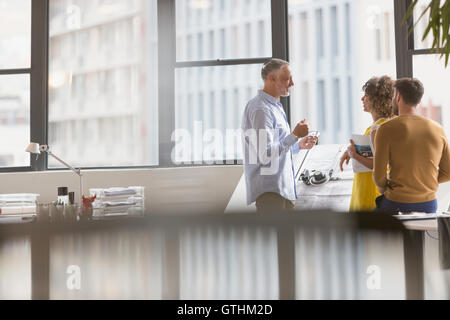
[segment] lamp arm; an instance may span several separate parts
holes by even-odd
[[[76,169],[71,166],[55,155],[50,151],[48,151],[46,152],[58,161],[67,167],[81,177],[81,171],[80,169]]]

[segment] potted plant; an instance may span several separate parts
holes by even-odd
[[[431,52],[437,53],[441,53],[441,58],[445,56],[445,67],[448,66],[450,54],[450,0],[430,0],[429,4],[425,8],[420,14],[417,20],[410,30],[411,33],[419,20],[428,17],[428,23],[426,28],[422,37],[422,41],[432,32],[433,40]],[[414,0],[408,9],[403,21],[405,23],[413,16],[413,12],[416,7],[418,7],[419,0]],[[429,13],[429,15],[425,14]]]

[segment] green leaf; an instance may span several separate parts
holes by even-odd
[[[445,46],[445,44],[446,40],[448,43],[450,36],[450,1],[447,1],[441,9],[442,11],[442,30],[443,28],[442,46],[446,47]]]
[[[418,2],[418,0],[414,0],[409,7],[407,11],[405,16],[402,21],[403,24],[407,23],[407,20],[412,16],[414,9]]]
[[[419,0],[414,0],[414,2],[412,3],[408,9],[406,14],[402,21],[402,24],[408,24],[408,20],[413,16],[414,10]],[[429,9],[429,5],[428,7],[424,9],[420,16],[417,20],[413,26],[408,26],[408,37],[413,33],[415,28],[420,20],[427,11]]]
[[[449,62],[450,52],[450,39],[449,39],[450,37],[447,37],[447,41],[444,52],[443,51],[443,55],[445,55],[445,67],[447,67]]]
[[[433,25],[429,24],[426,29],[422,38],[422,41],[424,41],[428,35],[430,31],[433,27]]]
[[[449,35],[450,27],[450,23],[449,19],[443,19],[442,23],[442,27],[443,31],[442,41],[441,45],[444,46],[445,44],[446,39],[448,39]]]

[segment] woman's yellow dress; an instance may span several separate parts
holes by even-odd
[[[378,190],[378,189],[373,181],[372,172],[365,172],[363,173],[355,173],[354,176],[353,186],[350,207],[350,212],[361,211],[373,211],[376,206],[375,199],[381,195]],[[367,136],[371,134],[371,130],[374,125],[380,125],[389,120],[385,119],[380,119],[366,130],[365,135]]]

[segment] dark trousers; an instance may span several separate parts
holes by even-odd
[[[376,199],[376,207],[375,212],[389,212],[396,213],[403,212],[401,213],[415,212],[432,213],[436,213],[437,209],[437,200],[433,200],[428,202],[416,203],[404,203],[392,201],[388,199],[383,195]]]
[[[293,210],[295,207],[295,201],[285,199],[280,195],[276,193],[265,193],[257,198],[256,202],[257,212],[278,212],[281,210]]]

